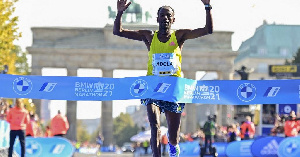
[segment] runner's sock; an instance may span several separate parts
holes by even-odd
[[[169,156],[172,157],[179,157],[180,152],[180,148],[178,144],[175,146],[171,145],[173,144],[168,143],[169,147]]]
[[[179,157],[180,152],[180,148],[178,144],[175,146],[173,146],[170,142],[169,143],[168,141],[169,149],[169,157]],[[169,141],[169,134],[167,132],[167,136],[168,140]]]

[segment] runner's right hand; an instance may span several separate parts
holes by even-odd
[[[130,0],[127,4],[127,0],[118,0],[117,3],[117,8],[118,12],[125,11],[131,3]]]

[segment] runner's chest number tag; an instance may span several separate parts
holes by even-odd
[[[176,59],[176,55],[173,53],[161,53],[157,54],[153,54],[152,64],[153,66],[153,74],[156,75],[160,75],[162,76],[167,75],[171,75],[175,74],[178,69],[178,67]]]

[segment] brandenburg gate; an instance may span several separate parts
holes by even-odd
[[[113,69],[143,70],[147,70],[147,49],[143,42],[131,40],[114,36],[112,32],[113,25],[107,25],[103,28],[75,28],[53,27],[38,27],[32,28],[33,38],[33,42],[31,46],[27,48],[28,52],[32,55],[32,75],[42,75],[42,68],[67,68],[67,76],[77,76],[77,69],[84,68],[101,69],[103,73],[103,77],[113,77]],[[220,31],[216,31],[212,34],[204,37],[186,41],[182,53],[182,69],[185,78],[194,79],[197,71],[212,71],[218,73],[218,79],[231,80],[234,72],[233,65],[237,52],[232,51],[231,42],[232,32]],[[103,144],[107,146],[113,142],[113,134],[112,101],[102,101],[102,111],[101,123],[102,133],[105,139]],[[182,125],[182,132],[186,131],[191,132],[196,131],[197,123],[197,114],[206,114],[204,113],[196,113],[196,104],[187,104],[185,109],[186,115],[185,121]],[[77,108],[76,101],[67,101],[67,117],[70,124],[70,128],[66,137],[71,140],[76,140],[76,112]],[[228,112],[231,112],[228,105],[217,105],[217,110],[218,114],[217,123],[222,124],[226,124],[227,116]],[[154,25],[128,24],[123,24],[124,28],[136,30],[141,29],[147,29],[156,30],[158,26]],[[41,100],[33,100],[37,107],[37,113],[40,114],[40,109]]]

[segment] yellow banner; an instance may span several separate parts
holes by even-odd
[[[272,73],[296,73],[297,71],[297,65],[272,65],[271,70]]]

